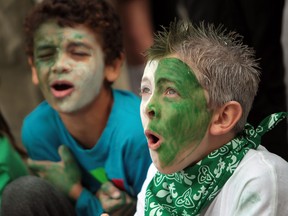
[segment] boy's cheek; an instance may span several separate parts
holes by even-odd
[[[145,112],[147,105],[147,100],[146,102],[142,99],[140,107],[140,115],[142,123],[142,124],[144,128],[145,129],[148,123],[148,119],[145,113]]]
[[[144,130],[148,129],[147,128],[148,123],[149,121],[145,114],[141,112],[140,114],[141,116],[142,125]]]
[[[32,82],[34,85],[38,85],[39,83],[39,81],[37,71],[35,67],[35,66],[32,65],[31,68],[32,75],[31,79],[32,77]]]

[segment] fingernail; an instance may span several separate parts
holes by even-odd
[[[117,190],[112,193],[112,198],[117,199],[119,199],[121,196],[121,192]]]

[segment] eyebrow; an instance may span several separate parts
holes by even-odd
[[[68,50],[69,48],[78,47],[83,47],[88,49],[92,49],[90,48],[92,47],[82,42],[70,42],[68,45]]]
[[[156,85],[160,84],[171,83],[175,83],[175,82],[167,78],[161,77],[163,78],[158,79],[156,83]]]
[[[41,45],[37,47],[36,46],[36,51],[39,51],[47,49],[56,49],[56,47],[52,45]]]
[[[71,42],[69,43],[67,48],[70,49],[68,48],[79,47],[83,47],[88,49],[92,49],[90,48],[92,47],[84,43],[80,42]],[[36,48],[37,51],[41,50],[50,49],[56,48],[58,46],[47,44],[49,45],[45,44],[43,45],[41,45],[37,47]]]
[[[161,73],[157,81],[157,83],[159,82],[163,83],[161,82],[179,82],[179,80],[182,80],[180,79],[178,74],[179,74],[177,70],[177,68],[173,67],[165,67],[161,69],[159,67],[156,69],[161,71]]]

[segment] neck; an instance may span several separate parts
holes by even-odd
[[[113,98],[112,93],[110,88],[103,86],[100,91],[99,95],[97,97],[93,102],[82,109],[74,113],[60,113],[60,116],[64,124],[69,132],[83,148],[91,148],[95,146],[103,131],[106,126],[111,110],[113,103]]]
[[[215,150],[220,148],[235,138],[235,133],[233,132],[229,132],[229,133],[221,135],[217,135],[217,136],[209,134],[210,135],[206,134],[204,141],[200,145],[195,151],[195,160],[193,164],[197,163],[208,155]]]
[[[206,154],[205,157],[213,151],[220,148],[229,142],[233,139],[235,138],[236,134],[234,132],[230,131],[229,133],[221,135],[213,136],[214,135],[209,136],[207,143],[208,143]]]

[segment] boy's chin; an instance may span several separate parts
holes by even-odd
[[[161,164],[161,163],[158,162],[160,161],[153,161],[154,164],[158,171],[163,174],[172,174],[180,171],[184,169],[185,167],[185,165],[180,164],[176,164],[172,163],[172,164],[168,166],[166,164],[166,166]]]
[[[158,171],[163,174],[170,174],[178,172],[183,170],[192,164],[193,160],[193,157],[187,157],[187,155],[182,154],[178,154],[174,160],[170,161],[168,165],[166,160],[164,163],[163,159],[162,161],[157,153],[157,152],[150,151],[150,154],[153,162]],[[186,158],[186,160],[183,160],[183,158]]]

